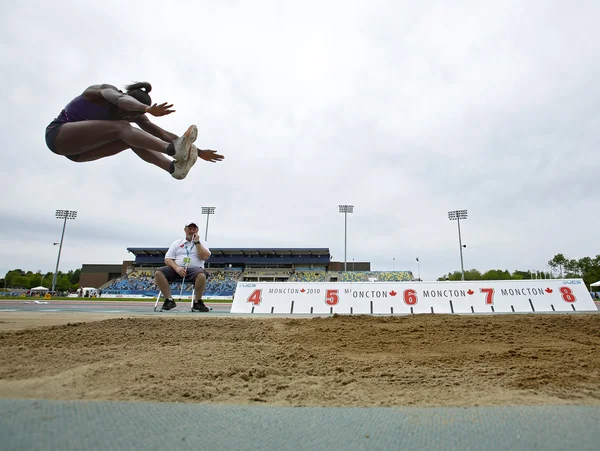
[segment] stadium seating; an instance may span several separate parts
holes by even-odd
[[[251,268],[244,270],[240,268],[226,268],[222,269],[208,269],[209,275],[204,296],[216,296],[233,297],[238,281],[301,282],[378,282],[411,281],[413,277],[411,271],[327,271],[323,269],[301,268],[295,270],[270,268]],[[111,281],[101,288],[103,295],[135,295],[156,296],[159,290],[154,281],[154,274],[155,268],[138,268],[122,277]],[[179,294],[181,287],[180,281],[171,284],[172,294]],[[190,296],[193,286],[188,282],[183,288],[183,295]]]
[[[322,270],[298,270],[291,274],[289,281],[291,282],[326,282],[326,271]]]
[[[159,290],[154,281],[154,271],[144,268],[144,270],[136,270],[101,287],[103,294],[111,295],[140,294],[150,296],[156,296]],[[242,271],[239,267],[230,269],[216,270],[207,270],[210,274],[205,292],[205,296],[233,296],[237,283],[237,281]],[[181,289],[180,282],[175,282],[171,284],[171,291],[178,294]],[[190,295],[192,290],[192,284],[187,282],[183,289],[183,295]]]
[[[345,282],[367,282],[371,281],[382,282],[409,281],[413,280],[412,273],[408,271],[356,271],[354,272],[342,272],[340,281]]]

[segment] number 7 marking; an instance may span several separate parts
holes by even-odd
[[[493,301],[494,289],[492,288],[482,288],[481,287],[480,292],[485,293],[486,297],[485,298],[485,304],[488,305],[493,305]]]

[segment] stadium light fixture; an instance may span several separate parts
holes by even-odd
[[[457,210],[453,211],[449,211],[448,216],[449,220],[456,220],[458,225],[459,244],[461,264],[462,278],[463,282],[465,280],[465,276],[463,260],[463,253],[462,251],[463,247],[461,238],[460,223],[460,219],[467,219],[468,214],[467,210]]]
[[[347,214],[349,213],[353,213],[353,210],[354,206],[352,205],[339,205],[339,211],[340,213],[344,213],[345,217],[345,230],[344,251],[344,271],[347,271]]]
[[[205,233],[205,241],[207,241],[208,232],[209,218],[212,213],[213,215],[215,211],[215,207],[202,207],[201,213],[207,215],[207,219]]]
[[[77,216],[77,211],[65,210],[56,210],[55,215],[57,219],[64,219],[62,233],[60,242],[59,249],[56,266],[52,282],[52,287],[51,291],[54,292],[56,287],[57,275],[62,248],[67,219],[72,219],[74,220]]]

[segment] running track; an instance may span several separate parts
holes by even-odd
[[[231,310],[231,303],[207,303],[213,310],[207,313],[191,312],[189,300],[185,300],[181,302],[177,302],[177,308],[168,312],[153,312],[155,301],[105,301],[63,300],[47,300],[31,298],[17,298],[15,299],[0,299],[0,312],[71,312],[104,313],[143,314],[151,314],[155,315],[168,313],[173,314],[203,315],[220,314],[228,314]],[[163,304],[159,301],[158,308]]]

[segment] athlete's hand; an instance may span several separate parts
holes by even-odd
[[[182,277],[182,278],[186,276],[186,269],[182,267],[178,267],[178,269],[176,271],[178,275]]]
[[[172,110],[173,104],[169,104],[166,102],[159,105],[157,104],[156,103],[146,109],[146,113],[150,114],[156,117],[167,115],[172,113],[176,110]]]
[[[198,156],[202,159],[209,162],[218,162],[223,160],[224,156],[217,153],[216,152],[218,151],[207,149],[198,149]]]

